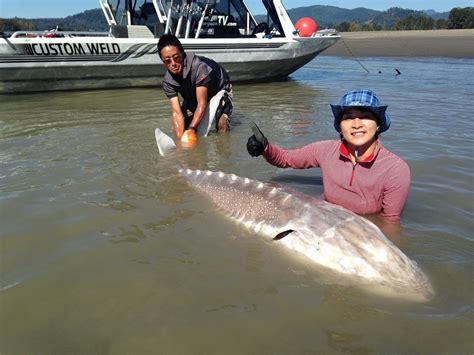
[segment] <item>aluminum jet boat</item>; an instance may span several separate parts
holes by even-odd
[[[49,31],[18,31],[8,36],[4,34],[0,39],[0,94],[62,90],[139,87],[160,86],[165,70],[157,52],[157,43],[160,36],[166,33],[172,33],[179,37],[185,50],[214,59],[227,70],[233,82],[252,82],[278,80],[286,77],[313,59],[320,53],[337,42],[341,37],[336,31],[326,29],[303,35],[294,26],[281,0],[261,0],[268,13],[258,21],[243,0],[100,0],[100,5],[110,28],[108,32],[79,32],[55,30]]]

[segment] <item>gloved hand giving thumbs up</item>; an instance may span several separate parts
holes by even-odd
[[[247,150],[250,155],[256,157],[261,155],[267,146],[268,145],[268,141],[267,139],[262,132],[255,123],[251,122],[251,126],[253,133],[253,135],[249,137],[247,144]]]

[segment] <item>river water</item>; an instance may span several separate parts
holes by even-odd
[[[412,171],[412,185],[400,228],[389,237],[429,275],[437,295],[428,303],[415,303],[373,295],[348,286],[331,283],[309,263],[231,222],[182,180],[173,169],[173,163],[159,157],[154,138],[155,126],[170,134],[169,106],[161,89],[141,89],[50,93],[0,97],[0,258],[0,354],[198,354],[445,353],[473,354],[474,345],[473,232],[474,228],[473,185],[474,177],[472,99],[474,83],[473,59],[366,58],[359,64],[355,59],[321,56],[292,75],[288,81],[234,87],[235,104],[231,135],[211,135],[186,155],[189,166],[281,183],[317,196],[323,191],[318,169],[302,171],[276,169],[259,158],[251,159],[245,149],[250,120],[258,123],[271,141],[289,148],[316,140],[336,138],[328,105],[352,88],[373,88],[389,107],[393,126],[381,136],[384,145],[407,161]]]

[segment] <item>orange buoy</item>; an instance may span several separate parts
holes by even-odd
[[[308,17],[305,17],[300,19],[296,22],[295,27],[298,30],[300,37],[311,37],[317,30],[317,24],[313,19]]]

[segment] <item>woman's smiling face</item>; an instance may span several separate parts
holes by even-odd
[[[372,144],[377,131],[378,125],[376,117],[371,111],[358,108],[348,108],[342,113],[340,125],[341,129],[341,134],[346,142],[358,148],[363,146]]]

